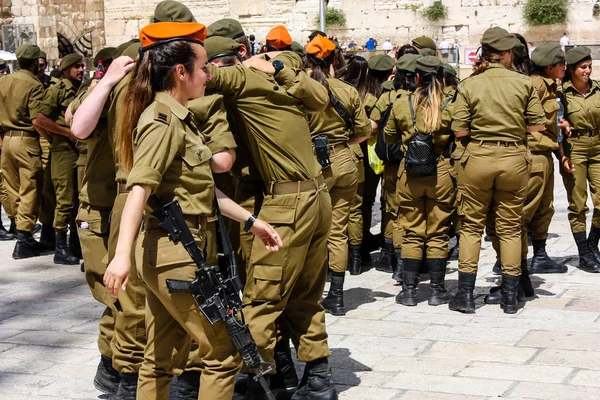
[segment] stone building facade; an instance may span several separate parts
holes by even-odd
[[[569,22],[565,24],[540,27],[529,27],[523,22],[522,13],[524,0],[443,0],[449,11],[448,19],[437,23],[431,23],[419,16],[422,9],[434,0],[330,0],[328,6],[343,9],[347,18],[346,28],[329,27],[328,32],[337,36],[342,41],[354,40],[361,45],[371,36],[381,41],[388,36],[395,43],[404,44],[411,38],[424,34],[433,37],[447,36],[451,40],[457,38],[463,47],[477,46],[481,33],[490,26],[499,25],[511,31],[522,33],[534,44],[546,41],[558,41],[563,32],[567,32],[572,41],[581,44],[600,44],[600,32],[597,28],[598,22],[591,14],[596,0],[580,0],[570,1]],[[37,42],[48,54],[51,59],[59,58],[59,39],[81,44],[88,43],[92,55],[105,45],[116,45],[137,35],[140,28],[149,23],[155,6],[160,0],[0,0],[0,24],[33,24],[37,33]],[[310,32],[315,29],[319,5],[317,0],[183,0],[201,23],[208,24],[222,17],[231,17],[240,20],[247,33],[254,33],[259,41],[264,41],[264,37],[270,28],[279,24],[287,26],[295,40],[304,42]]]

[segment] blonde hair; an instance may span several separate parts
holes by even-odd
[[[419,83],[417,88],[414,93],[413,104],[416,113],[421,113],[424,121],[426,132],[432,132],[437,130],[441,127],[442,116],[443,88],[441,84],[434,74],[417,71],[419,78]]]

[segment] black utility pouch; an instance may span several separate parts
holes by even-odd
[[[408,101],[415,135],[408,144],[405,156],[405,170],[409,176],[432,176],[437,174],[437,163],[433,141],[433,137],[431,133],[421,134],[416,127],[416,119],[412,102],[412,95],[409,95]]]
[[[317,135],[313,140],[315,147],[315,153],[317,157],[319,163],[323,169],[327,168],[331,166],[331,162],[329,156],[328,139],[326,135]]]

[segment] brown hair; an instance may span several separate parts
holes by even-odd
[[[157,46],[142,53],[139,58],[132,72],[124,103],[123,117],[118,128],[119,157],[119,166],[129,173],[133,163],[133,134],[141,114],[153,101],[156,93],[171,89],[174,85],[173,74],[176,66],[181,64],[191,73],[194,69],[194,64],[197,56],[190,43],[183,41],[174,41]]]
[[[501,52],[494,49],[486,46],[481,46],[482,53],[477,59],[473,67],[473,76],[484,72],[488,68],[490,63],[500,63],[502,56],[505,52]]]

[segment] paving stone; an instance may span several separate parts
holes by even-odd
[[[84,363],[93,359],[97,359],[98,355],[98,350],[44,346],[24,345],[20,345],[0,353],[0,361],[4,358],[12,358],[28,360],[34,360],[38,359],[49,360],[59,360],[64,363]]]
[[[518,346],[529,347],[548,348],[569,349],[576,350],[595,349],[600,339],[600,334],[596,334],[584,332],[570,332],[540,331],[531,331],[519,342]]]
[[[365,320],[379,320],[384,318],[388,316],[392,312],[388,311],[375,310],[361,309],[354,309],[356,310],[351,310],[346,313],[346,318],[359,318]]]
[[[414,335],[414,338],[421,339],[452,341],[481,343],[505,345],[514,345],[527,334],[527,330],[523,329],[517,329],[495,328],[484,330],[473,330],[472,328],[463,326],[437,326],[431,326]]]
[[[395,371],[416,374],[449,375],[453,375],[464,369],[470,362],[466,360],[436,358],[426,357],[403,357],[394,356],[381,359],[373,365],[372,369],[379,371]]]
[[[518,318],[552,320],[567,321],[582,322],[593,322],[597,320],[600,315],[598,312],[593,312],[569,310],[561,310],[539,309],[528,308],[523,310],[515,317]]]
[[[4,341],[7,339],[23,332],[22,330],[12,329],[0,329],[0,341]]]
[[[536,357],[532,359],[531,364],[568,366],[571,367],[600,370],[600,352],[587,350],[583,351],[579,351],[558,349],[543,349]]]
[[[19,394],[23,395],[32,394],[38,394],[42,388],[51,384],[56,381],[57,378],[25,374],[18,374],[6,373],[2,372],[2,380],[0,386],[0,397],[9,399],[14,394]]]
[[[567,304],[572,300],[567,298],[545,297],[537,298],[533,301],[528,301],[524,306],[525,309],[564,309]]]
[[[344,318],[329,326],[327,331],[333,334],[344,335],[348,335],[352,334],[364,336],[387,337],[410,337],[425,329],[428,325],[389,321],[379,321],[366,319],[366,320],[350,318]]]
[[[549,399],[572,400],[579,400],[596,399],[600,398],[600,388],[590,387],[581,387],[569,385],[557,384],[526,382],[520,382],[508,393],[512,397],[522,397],[545,400]]]
[[[508,381],[448,376],[426,375],[400,373],[393,379],[386,383],[384,387],[422,391],[438,392],[454,394],[480,396],[501,396],[512,385],[513,381]]]
[[[0,329],[38,330],[46,330],[63,331],[82,324],[81,319],[57,318],[54,316],[37,316],[35,319],[28,315],[14,315],[11,317],[0,321]],[[96,326],[98,325],[96,321]]]
[[[59,379],[39,389],[38,394],[54,396],[68,396],[75,399],[96,399],[102,393],[93,387],[88,380],[69,377],[71,376],[66,376],[61,379]]]
[[[472,321],[475,316],[469,316],[465,314],[454,313],[448,314],[409,313],[402,311],[392,312],[381,319],[385,321],[398,321],[414,323],[438,325],[464,325]]]
[[[388,400],[392,400],[399,394],[399,390],[367,387],[363,387],[355,386],[351,387],[339,386],[339,390],[341,390],[339,394],[339,399],[342,400],[367,399]]]
[[[487,397],[477,396],[466,396],[462,394],[458,395],[454,394],[425,391],[417,391],[409,390],[404,393],[399,399],[406,400],[485,400]]]
[[[573,369],[568,367],[560,367],[533,365],[520,365],[499,363],[479,362],[473,362],[456,375],[460,376],[507,380],[556,383],[560,383],[570,375]]]
[[[25,374],[40,375],[46,375],[41,372],[46,370],[55,365],[55,361],[43,360],[39,359],[33,360],[27,360],[6,358],[2,357],[0,364],[0,372],[5,373]]]
[[[43,302],[27,301],[18,301],[10,303],[0,307],[0,313],[11,313],[29,315],[42,315],[55,316],[67,311],[72,310],[72,304],[68,302],[64,302],[52,300],[44,300]]]
[[[485,330],[497,328],[508,328],[531,330],[557,331],[564,332],[586,332],[595,333],[600,330],[600,322],[577,322],[577,321],[565,323],[565,321],[559,320],[528,319],[526,318],[507,318],[485,317],[477,316],[465,325],[467,327],[485,331]]]
[[[381,337],[374,340],[368,337],[356,336],[350,336],[337,344],[336,348],[346,348],[353,352],[357,352],[362,351],[372,353],[390,355],[414,355],[424,350],[431,343],[424,340],[409,339],[387,338]]]
[[[588,370],[578,370],[572,378],[568,382],[569,384],[577,386],[589,387],[593,387],[600,388],[600,371]]]
[[[430,349],[419,355],[423,357],[449,358],[454,359],[484,361],[523,364],[528,360],[536,353],[536,349],[528,348],[523,348],[507,346],[487,345],[471,343],[437,342]]]
[[[353,371],[346,369],[334,369],[332,372],[333,379],[336,384],[351,386],[360,386],[380,388],[384,386],[388,382],[394,379],[396,372],[368,371]]]
[[[598,299],[590,298],[582,298],[580,299],[572,299],[565,307],[566,310],[573,311],[581,311],[596,312],[600,312],[600,303]]]

